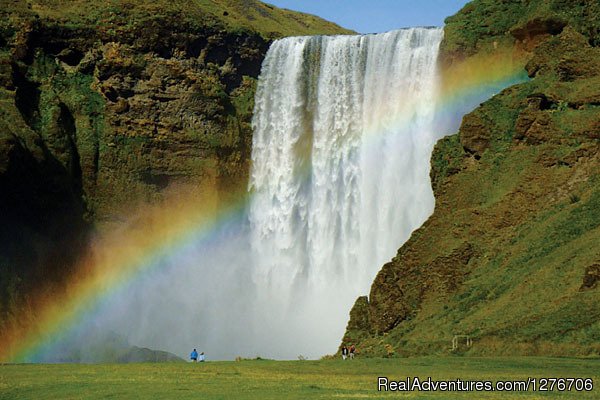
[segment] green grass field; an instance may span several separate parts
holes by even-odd
[[[408,377],[430,378],[438,380],[524,380],[530,377],[592,378],[595,386],[600,385],[600,359],[516,358],[427,357],[402,359],[373,359],[306,361],[257,361],[156,364],[84,365],[69,364],[57,365],[0,365],[0,399],[220,399],[297,399],[364,398],[375,399],[386,398],[433,399],[438,398],[461,399],[483,399],[600,398],[600,389],[595,387],[591,392],[532,392],[465,392],[421,392],[405,393],[377,391],[377,377],[385,376],[392,380],[402,380]]]

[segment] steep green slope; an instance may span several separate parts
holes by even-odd
[[[124,35],[132,39],[143,39],[136,35],[152,29],[162,28],[167,37],[178,31],[183,32],[187,29],[216,27],[229,31],[247,30],[258,33],[265,38],[274,38],[295,35],[336,34],[352,32],[315,16],[283,9],[255,0],[191,0],[156,1],[130,0],[125,1],[109,0],[98,2],[86,0],[75,0],[71,1],[51,0],[20,1],[3,0],[7,13],[28,12],[38,16],[45,21],[54,21],[61,24],[65,30],[77,27],[99,30],[104,37],[123,41]],[[159,28],[160,21],[169,23]]]
[[[505,0],[501,1],[487,0],[478,0],[469,2],[459,13],[446,19],[445,34],[445,39],[442,45],[442,57],[447,59],[462,58],[490,49],[496,41],[496,46],[501,43],[506,43],[512,46],[517,40],[517,44],[526,47],[530,50],[534,47],[548,34],[555,34],[561,32],[563,27],[568,25],[589,39],[590,44],[597,46],[600,42],[600,4],[595,0],[583,0],[579,1],[563,0],[542,1],[536,0]]]
[[[355,33],[335,24],[312,15],[275,7],[269,4],[254,0],[199,0],[198,5],[218,19],[222,19],[226,25],[233,29],[250,29],[258,32],[265,37],[276,37],[296,35],[339,34]],[[190,2],[181,2],[187,4]]]
[[[24,294],[41,292],[68,274],[88,241],[88,235],[96,229],[122,224],[143,204],[160,204],[169,194],[189,195],[202,207],[206,197],[220,202],[234,190],[246,187],[251,145],[251,119],[257,75],[271,39],[287,35],[349,33],[343,28],[313,16],[282,10],[254,0],[118,1],[0,0],[0,323],[24,303]]]
[[[459,133],[438,141],[433,154],[431,175],[436,201],[435,212],[377,275],[368,298],[360,297],[353,308],[344,341],[356,343],[364,354],[384,356],[449,353],[454,335],[466,335],[474,342],[468,347],[465,337],[459,337],[456,352],[471,354],[600,355],[600,248],[600,73],[600,50],[598,45],[598,3],[594,1],[569,2],[513,1],[494,2],[481,0],[470,3],[456,16],[449,18],[441,58],[450,65],[479,52],[493,52],[500,42],[510,45],[528,61],[526,68],[532,80],[506,89],[464,117]],[[562,21],[559,26],[539,21]]]

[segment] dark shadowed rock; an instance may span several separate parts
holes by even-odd
[[[461,130],[460,141],[464,148],[470,153],[480,156],[489,146],[489,142],[491,135],[489,125],[482,118],[482,116],[476,113],[471,113],[464,116],[461,126]]]
[[[555,17],[551,17],[547,18],[535,18],[511,29],[510,34],[523,44],[526,49],[531,50],[538,44],[549,36],[560,34],[565,26],[567,25],[567,22]]]
[[[583,282],[580,288],[580,291],[588,290],[597,288],[600,281],[600,264],[595,264],[586,268],[585,273],[583,278]]]
[[[424,296],[429,290],[451,293],[458,288],[466,272],[465,268],[474,253],[472,245],[465,243],[448,254],[440,256],[424,264],[419,264],[422,256],[416,251],[409,248],[407,252],[399,252],[392,262],[386,264],[378,274],[372,286],[369,298],[368,319],[374,331],[380,333],[388,332],[400,323],[417,313]],[[357,315],[355,319],[361,320]],[[363,321],[367,317],[363,316]]]

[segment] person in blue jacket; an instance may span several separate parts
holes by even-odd
[[[190,355],[190,358],[192,362],[197,362],[198,357],[198,353],[197,353],[196,349],[193,349],[193,350]]]

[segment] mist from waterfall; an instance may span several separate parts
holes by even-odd
[[[377,271],[389,260],[414,229],[421,225],[433,210],[434,201],[429,179],[429,159],[433,145],[440,134],[434,125],[438,83],[436,65],[439,44],[443,33],[441,29],[414,28],[367,36],[323,36],[286,38],[273,43],[264,61],[255,99],[254,130],[250,186],[253,196],[249,214],[254,283],[258,289],[262,336],[275,335],[268,349],[286,357],[295,357],[299,352],[313,356],[334,351],[343,334],[349,311],[356,297],[367,293]]]
[[[358,296],[367,294],[375,274],[433,211],[434,201],[429,178],[429,159],[434,142],[449,131],[436,126],[436,102],[440,94],[435,60],[443,33],[442,28],[412,28],[375,35],[295,37],[274,41],[264,60],[255,99],[254,128],[249,204],[245,210],[221,223],[216,230],[181,245],[177,252],[154,261],[157,265],[102,300],[89,314],[94,316],[74,328],[53,351],[39,356],[38,361],[55,361],[72,350],[76,341],[84,348],[82,361],[97,361],[89,346],[106,342],[107,332],[113,332],[133,345],[170,351],[185,358],[193,347],[206,352],[208,359],[232,359],[237,356],[294,359],[299,355],[314,358],[335,352],[344,332],[352,304]]]

